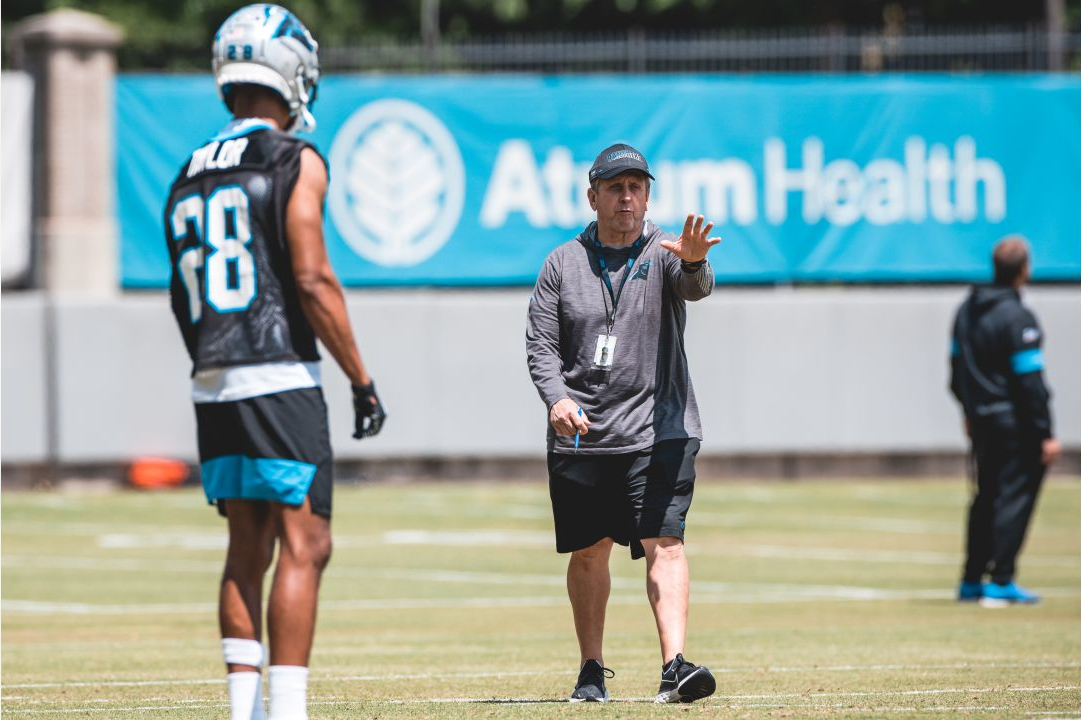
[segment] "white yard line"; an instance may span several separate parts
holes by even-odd
[[[216,612],[217,603],[159,604],[104,604],[98,605],[83,603],[39,601],[9,599],[5,598],[0,603],[0,611],[4,614],[17,613],[26,614],[61,615],[130,615],[144,614],[151,615],[174,614],[200,614]]]
[[[382,533],[382,543],[390,545],[435,545],[443,547],[449,546],[550,547],[554,546],[554,535],[548,531],[507,530],[503,529],[451,530],[434,531],[422,529],[401,529]]]
[[[49,531],[77,535],[94,535],[98,547],[107,550],[168,548],[195,551],[223,550],[228,542],[224,528],[217,529],[198,526],[176,525],[155,526],[127,525],[121,533],[114,526],[92,523],[43,524],[32,521],[15,521],[8,524],[8,533]],[[550,532],[512,529],[430,530],[421,528],[395,530],[367,536],[338,535],[335,541],[338,548],[369,547],[374,543],[390,545],[428,545],[444,547],[485,547],[550,548],[554,542]],[[715,550],[696,547],[692,541],[691,550],[697,554],[794,560],[912,565],[953,565],[961,563],[959,554],[922,551],[860,550],[823,547],[794,547],[763,544],[731,545]],[[814,516],[801,518],[799,527],[859,529],[888,533],[917,534],[961,532],[961,524],[879,517]],[[692,522],[708,525],[739,527],[761,524],[761,516],[712,512],[693,513]],[[1076,567],[1080,559],[1075,556],[1027,554],[1025,562],[1032,565],[1063,567]],[[93,569],[89,565],[64,569]]]
[[[63,688],[102,687],[145,687],[168,686],[188,686],[225,684],[225,677],[213,679],[169,679],[118,681],[80,681],[33,683],[23,683],[3,684],[1,689],[40,689]],[[4,699],[11,699],[10,696],[5,695]]]
[[[748,557],[800,561],[810,560],[834,563],[843,562],[867,564],[954,566],[958,564],[960,556],[955,553],[893,551],[856,551],[833,548],[799,547],[768,545],[736,545],[705,554],[732,557]],[[3,567],[44,571],[57,569],[88,571],[186,573],[220,574],[222,561],[177,560],[146,558],[125,558],[85,556],[3,555]],[[563,586],[566,580],[562,574],[553,575],[417,569],[371,568],[351,566],[332,566],[330,573],[337,577],[373,577],[414,581],[478,583],[501,585],[534,584],[548,586]],[[1075,568],[1081,561],[1079,557],[1030,555],[1025,558],[1026,565]],[[641,580],[612,578],[617,587],[639,587]],[[123,547],[114,543],[108,549],[134,549],[141,546],[127,538]],[[196,542],[200,550],[218,546],[204,540]],[[695,583],[696,588],[707,587],[712,583],[699,581]],[[702,554],[700,549],[692,547],[693,555]]]
[[[738,557],[743,556],[798,560],[818,560],[832,562],[877,563],[903,565],[959,565],[962,556],[957,553],[918,551],[861,550],[857,551],[833,548],[777,546],[773,545],[739,545],[724,548],[719,553],[711,550],[710,554],[719,554]],[[1042,556],[1035,554],[1026,554],[1024,561],[1025,565],[1033,565],[1077,568],[1081,559],[1075,556]]]
[[[847,713],[864,713],[878,715],[885,713],[898,714],[928,712],[1000,712],[1011,708],[1004,706],[911,706],[854,708],[845,704],[811,703],[768,703],[746,704],[717,703],[715,698],[702,704],[712,705],[725,709],[773,708],[784,709],[817,709],[830,708],[843,709]],[[513,698],[443,698],[396,700],[309,700],[309,706],[382,705],[475,704],[486,705],[536,705],[563,704],[568,701],[560,699]],[[6,713],[21,715],[93,713],[98,712],[158,712],[170,710],[226,708],[229,704],[220,702],[192,702],[183,704],[124,706],[115,705],[57,709],[35,708],[5,708]],[[653,697],[613,698],[608,702],[619,703],[653,704]],[[1049,711],[1041,713],[1026,713],[1030,715],[1060,715],[1073,713]]]
[[[790,531],[818,529],[837,530],[864,530],[874,532],[913,535],[942,534],[960,533],[963,529],[962,521],[953,522],[853,515],[786,515],[769,515],[768,521],[772,523],[785,523],[785,527]],[[751,527],[762,527],[763,515],[743,512],[733,513],[710,511],[696,511],[692,509],[688,514],[687,524],[689,529],[697,525],[740,528]]]
[[[409,680],[451,679],[460,678],[500,678],[537,676],[559,674],[551,671],[518,671],[512,672],[435,673],[333,676],[311,676],[312,684],[322,682],[375,682]],[[3,684],[2,689],[35,689],[97,687],[141,687],[215,685],[225,684],[225,677],[209,679],[197,679],[175,680],[169,679],[118,681],[85,681],[9,684]]]
[[[885,714],[895,715],[913,713],[926,713],[930,712],[948,714],[963,712],[998,713],[1012,709],[1006,706],[928,706],[920,707],[910,706],[888,707],[855,707],[842,703],[831,704],[823,703],[784,704],[772,703],[754,703],[752,704],[724,704],[725,709],[782,709],[789,710],[812,709],[832,709],[843,710],[845,715],[860,714],[869,715],[873,717],[881,717]]]
[[[11,519],[4,522],[4,534],[8,536],[22,534],[73,535],[99,535],[114,532],[118,528],[116,523],[36,521],[37,520]],[[126,531],[152,537],[157,531],[164,531],[176,534],[219,534],[224,536],[226,532],[224,524],[217,531],[213,526],[199,525],[142,523],[125,520],[123,526]]]
[[[5,707],[4,714],[8,716],[14,715],[65,714],[81,714],[101,712],[108,713],[126,712],[133,713],[156,713],[160,712],[196,708],[229,708],[229,703],[216,703],[196,704],[192,703],[168,705],[118,706],[114,705],[106,706],[49,709],[41,708],[28,709]]]
[[[693,583],[692,602],[697,605],[754,603],[784,603],[822,601],[862,601],[949,600],[955,596],[951,589],[897,590],[852,586],[780,584],[726,583],[700,581]],[[328,600],[320,603],[320,609],[331,611],[341,610],[476,609],[516,608],[561,606],[567,603],[565,594],[497,597],[431,598],[403,598]],[[213,613],[217,605],[211,602],[102,604],[29,600],[6,598],[0,601],[0,609],[5,613],[60,615],[118,615],[133,614],[156,615]],[[1079,594],[1074,588],[1047,588],[1040,591],[1046,597],[1074,598]],[[639,594],[613,595],[610,604],[636,604],[644,601]],[[430,579],[447,578],[448,571],[403,571],[412,579],[418,579],[422,573]],[[613,579],[613,587],[617,589],[639,589],[642,580]],[[468,573],[452,573],[458,581],[469,581]],[[543,584],[557,584],[554,579]],[[545,578],[550,576],[526,576]]]
[[[952,688],[917,689],[911,690],[818,692],[808,693],[779,693],[740,695],[717,695],[717,699],[742,700],[769,700],[789,698],[836,698],[859,697],[904,696],[919,696],[972,693],[996,693],[1000,692],[1023,693],[1068,691],[1081,689],[1081,685],[1057,685],[1059,686],[1025,687]]]
[[[4,555],[1,561],[4,567],[47,571],[56,569],[71,570],[128,572],[197,573],[220,575],[223,565],[221,561],[194,561],[127,558]],[[328,572],[335,577],[368,578],[449,583],[502,585],[514,586],[533,585],[564,587],[566,580],[563,574],[530,574],[440,570],[349,567],[332,566]],[[619,581],[623,586],[637,588],[643,585],[642,579]]]
[[[51,556],[47,555],[35,556],[4,555],[0,561],[5,569],[14,568],[36,570],[74,570],[146,573],[147,572],[220,574],[223,567],[223,561],[198,561],[167,559],[162,560],[131,558]]]
[[[818,673],[825,672],[844,673],[855,672],[930,671],[980,669],[1073,669],[1081,667],[1079,662],[1056,663],[1050,662],[1023,662],[1019,663],[965,663],[920,665],[916,664],[841,665],[831,666],[788,666],[710,667],[715,674],[800,673]],[[574,671],[548,670],[529,671],[414,673],[351,675],[340,676],[315,674],[311,678],[311,683],[340,682],[383,682],[390,681],[520,677],[574,675]],[[138,687],[216,685],[224,684],[224,677],[201,679],[100,680],[35,683],[3,683],[2,690],[96,687]],[[778,695],[733,696],[729,699],[753,699],[782,697]],[[792,695],[802,697],[802,693]]]
[[[688,554],[744,558],[759,558],[787,560],[909,565],[957,565],[961,557],[954,552],[891,550],[853,550],[823,547],[793,547],[781,545],[734,545],[706,552],[692,545]],[[218,573],[222,571],[222,561],[178,560],[147,558],[132,558],[4,555],[3,562],[4,567],[31,570],[80,570],[84,571]],[[485,583],[500,585],[529,583],[541,585],[562,585],[566,582],[562,575],[471,572],[467,571],[372,569],[355,566],[332,566],[331,573],[344,577],[380,577],[407,579],[414,581]],[[98,546],[108,549],[141,549],[147,546],[140,535],[114,535],[98,537]],[[1027,555],[1024,564],[1075,569],[1081,561],[1079,557]],[[224,547],[224,538],[204,536],[192,540],[189,536],[187,549],[220,549]]]
[[[821,693],[787,693],[752,695],[715,695],[706,703],[729,709],[773,707],[779,708],[806,709],[835,707],[850,712],[879,714],[890,713],[981,711],[995,712],[1010,709],[1005,706],[957,706],[943,705],[922,707],[912,706],[854,708],[842,703],[835,704],[808,702],[738,703],[739,700],[805,700],[810,697],[824,700],[857,697],[894,697],[981,693],[1029,693],[1075,691],[1081,688],[1077,685],[1010,688],[952,688],[913,690]],[[359,699],[355,700],[335,699],[321,700],[316,695],[308,702],[311,706],[464,704],[563,704],[563,698],[468,697],[450,697],[395,699]],[[158,712],[168,710],[227,707],[226,703],[204,700],[197,700],[169,705],[146,705],[124,706],[106,700],[94,701],[97,705],[74,708],[4,708],[7,714],[82,713],[105,712]],[[614,698],[612,702],[635,703],[652,703],[653,697]],[[1030,715],[1059,714],[1053,711],[1026,713]]]
[[[226,547],[228,534],[224,522],[217,526],[170,524],[149,524],[124,521],[123,532],[118,531],[116,523],[68,522],[59,523],[17,519],[4,521],[4,539],[20,535],[77,536],[92,536],[98,545],[113,549],[126,549],[183,547],[190,550],[221,550]],[[367,535],[342,534],[335,536],[335,547],[348,547],[369,548],[374,544],[381,544],[381,534]],[[181,545],[172,545],[178,541]]]
[[[979,669],[1068,669],[1081,668],[1081,661],[1069,662],[1037,662],[1018,663],[991,663],[971,662],[948,664],[931,664],[927,665],[909,664],[879,664],[857,665],[815,666],[769,666],[759,670],[769,673],[838,672],[838,673],[871,671],[890,672],[927,671]],[[744,668],[740,669],[724,668],[717,670],[710,668],[714,673],[743,672],[753,672],[756,668]]]

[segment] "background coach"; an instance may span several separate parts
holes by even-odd
[[[1023,237],[1005,237],[993,250],[994,285],[976,286],[956,314],[951,353],[951,391],[962,406],[976,464],[977,491],[969,512],[966,560],[957,598],[963,601],[981,600],[985,605],[1038,602],[1039,597],[1014,583],[1015,565],[1047,467],[1057,458],[1062,449],[1053,435],[1049,392],[1043,380],[1042,332],[1033,313],[1021,303],[1020,289],[1030,277],[1029,249]],[[982,582],[988,573],[992,582]]]

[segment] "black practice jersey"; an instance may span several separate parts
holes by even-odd
[[[172,185],[165,211],[165,235],[172,267],[171,291],[172,306],[195,370],[278,361],[318,361],[314,332],[300,309],[285,231],[286,206],[299,175],[301,151],[311,144],[254,119],[231,123],[215,138],[193,152]]]
[[[951,352],[951,391],[962,405],[973,435],[1008,432],[1040,440],[1052,436],[1052,423],[1049,405],[1050,393],[1043,378],[1042,332],[1032,312],[1022,304],[1017,290],[1011,287],[995,286],[974,286],[970,295],[958,311],[955,319]]]

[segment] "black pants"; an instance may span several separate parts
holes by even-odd
[[[1046,470],[1041,461],[1041,447],[1038,441],[1025,441],[1015,436],[994,433],[973,437],[973,447],[976,461],[977,491],[969,511],[967,546],[967,558],[964,571],[964,581],[979,582],[985,573],[990,573],[993,582],[1004,584],[1013,580],[1016,563]]]

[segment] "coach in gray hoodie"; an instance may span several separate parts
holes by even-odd
[[[604,666],[602,647],[605,612],[610,589],[608,562],[613,543],[630,546],[632,558],[647,558],[647,594],[658,626],[663,665],[657,702],[690,702],[713,694],[717,684],[708,670],[683,659],[687,617],[689,576],[683,543],[686,515],[693,495],[695,458],[701,441],[700,421],[684,348],[686,302],[699,300],[711,293],[715,278],[705,255],[721,239],[708,237],[712,224],[690,214],[678,238],[645,220],[652,176],[645,158],[629,145],[617,144],[601,151],[590,170],[588,198],[598,217],[579,236],[553,250],[542,267],[530,302],[526,337],[529,371],[548,412],[548,467],[558,552],[570,552],[567,582],[581,654],[580,674],[571,702],[608,700],[604,679],[613,673]]]

